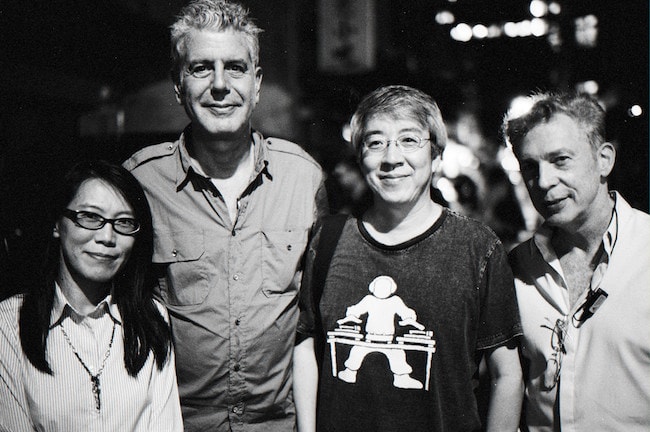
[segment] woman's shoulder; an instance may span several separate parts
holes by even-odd
[[[17,316],[22,305],[24,300],[25,294],[17,294],[7,298],[0,302],[0,317]]]
[[[20,310],[25,296],[24,294],[17,294],[0,302],[0,333],[7,335],[11,332],[16,333],[15,337],[17,337]]]

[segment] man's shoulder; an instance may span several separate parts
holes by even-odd
[[[646,228],[650,227],[650,215],[646,212],[633,207],[619,194],[617,192],[617,200],[616,209],[621,219],[619,222],[624,224],[627,223],[633,223],[639,226]]]
[[[500,243],[498,236],[496,234],[489,226],[482,222],[454,211],[445,207],[444,211],[446,215],[444,228],[451,234],[469,241],[474,241],[487,244]]]
[[[143,148],[135,153],[122,164],[127,170],[132,171],[138,167],[157,161],[163,160],[166,158],[170,158],[175,152],[178,146],[178,142],[166,142],[158,144],[152,145]]]
[[[285,159],[293,163],[301,163],[319,170],[321,169],[320,165],[316,161],[310,154],[297,144],[287,140],[273,137],[267,137],[264,141],[271,157]]]
[[[536,269],[543,265],[543,258],[538,250],[533,237],[532,237],[515,246],[508,254],[508,260],[516,279],[529,279],[529,275],[532,271],[532,269]]]
[[[531,237],[523,241],[513,248],[509,253],[510,256],[531,255],[531,249],[534,243],[534,239],[535,238]]]

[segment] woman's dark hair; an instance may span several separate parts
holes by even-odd
[[[124,363],[128,373],[135,377],[144,365],[151,351],[160,370],[170,356],[171,344],[170,328],[160,312],[152,297],[153,280],[150,272],[153,247],[153,233],[151,212],[143,190],[135,178],[124,167],[103,161],[78,162],[65,176],[54,196],[51,226],[59,219],[84,182],[91,179],[98,179],[115,188],[132,208],[135,218],[140,222],[140,229],[135,236],[135,242],[129,259],[114,279],[112,296],[121,314],[124,338]],[[23,351],[30,362],[38,369],[49,374],[53,373],[46,359],[47,341],[55,292],[55,285],[60,263],[60,241],[50,235],[50,240],[41,274],[37,284],[29,289],[24,298],[19,320],[20,338]]]

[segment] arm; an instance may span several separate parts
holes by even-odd
[[[507,345],[501,346],[487,352],[487,363],[491,378],[491,389],[486,428],[487,432],[504,431],[517,431],[520,419],[520,415],[523,398],[524,387],[521,366],[516,342],[512,341]]]
[[[151,386],[152,404],[150,428],[151,432],[164,430],[172,432],[183,432],[183,427],[177,383],[175,369],[175,358],[172,350],[168,359],[162,370],[158,370],[157,365],[153,364],[154,370],[152,376],[153,382]]]
[[[149,430],[153,432],[158,431],[183,432],[183,426],[178,389],[176,376],[175,357],[173,347],[170,347],[169,356],[161,371],[157,366],[154,359],[152,367],[151,382],[150,386],[151,402],[152,406],[150,424]],[[167,323],[169,323],[169,318],[167,312],[161,304],[156,302],[157,307]]]
[[[19,308],[12,298],[0,304],[0,431],[23,432],[30,432],[35,430],[31,421],[27,399],[22,381],[23,371],[22,362],[27,360],[23,357],[19,335],[17,315]]]
[[[316,410],[318,375],[318,370],[314,350],[314,341],[313,337],[308,337],[294,347],[293,370],[293,386],[294,400],[296,408],[298,432],[311,432],[315,431],[316,419]]]
[[[8,431],[9,432],[30,432],[35,430],[31,425],[31,421],[26,409],[27,405],[26,401],[22,400],[22,389],[14,388],[13,381],[10,377],[21,377],[20,373],[12,375],[5,375],[7,370],[0,360],[0,432]]]

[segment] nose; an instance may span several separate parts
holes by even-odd
[[[106,223],[103,227],[98,230],[96,230],[95,239],[98,243],[106,244],[111,246],[116,244],[116,233],[111,223]]]
[[[226,90],[227,86],[226,76],[224,67],[221,65],[216,66],[212,75],[213,76],[211,84],[211,88],[212,92],[223,92]]]
[[[389,140],[385,152],[383,156],[383,162],[389,164],[393,165],[403,161],[403,155],[401,151],[398,147],[397,141],[393,140]]]
[[[554,168],[550,164],[544,163],[540,163],[538,169],[538,177],[537,181],[540,188],[544,189],[548,189],[552,187],[556,183],[557,179]]]

